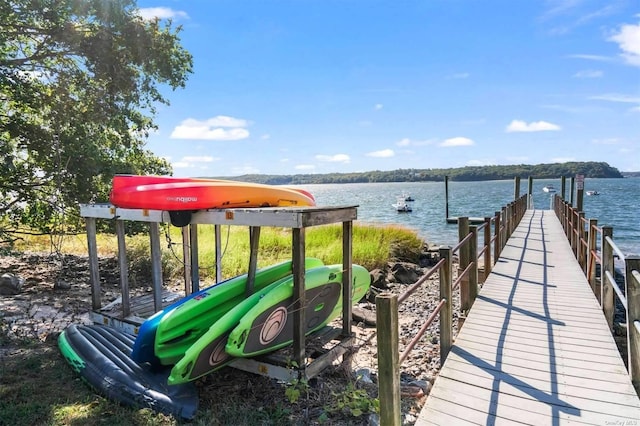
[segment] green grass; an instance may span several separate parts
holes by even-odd
[[[353,229],[352,252],[353,263],[360,265],[370,270],[382,267],[390,260],[417,262],[422,250],[423,243],[414,231],[397,226],[356,225]],[[250,240],[248,228],[236,226],[223,227],[221,231],[222,274],[226,278],[245,273],[248,269],[250,249]],[[307,228],[305,232],[306,248],[306,256],[319,258],[326,264],[341,263],[343,258],[342,247],[342,225],[327,225]],[[258,261],[258,268],[291,259],[292,254],[292,231],[287,228],[262,227],[260,234]],[[162,227],[161,232],[162,267],[164,279],[181,279],[183,272],[183,251],[181,229],[174,227]],[[198,243],[200,275],[203,280],[215,280],[215,232],[213,226],[201,225],[198,228]],[[149,271],[151,267],[149,241],[148,235],[138,235],[125,238],[130,270],[134,276],[138,271]],[[86,254],[87,250],[86,236],[82,234],[65,237],[59,245],[61,253],[76,254]],[[30,237],[16,243],[15,249],[19,251],[51,251],[51,239],[45,236],[40,237]],[[105,256],[113,256],[117,254],[117,240],[114,235],[99,234],[97,243],[99,254]]]
[[[0,425],[178,425],[186,422],[148,410],[122,406],[96,394],[72,370],[61,355],[54,339],[45,342],[10,337],[6,326],[0,317],[0,347],[9,349],[0,351]],[[287,386],[264,377],[229,369],[223,369],[198,381],[200,400],[197,416],[189,425],[276,425],[309,424],[307,417],[316,422],[335,425],[362,424],[363,418],[345,410],[341,405],[375,406],[374,400],[356,390],[353,382],[338,381],[334,384],[307,388],[298,401],[291,402],[286,395]],[[353,262],[370,270],[383,266],[390,260],[417,261],[424,244],[413,231],[396,226],[355,226],[353,230]],[[246,227],[222,227],[223,273],[224,278],[246,273],[249,259],[249,234]],[[342,262],[342,225],[329,225],[309,228],[305,231],[306,255],[320,258],[327,264]],[[265,266],[291,258],[292,233],[290,229],[262,228],[257,266]],[[176,227],[161,230],[163,274],[166,280],[180,278],[183,272],[181,232]],[[213,227],[200,226],[198,235],[201,275],[204,280],[212,280],[215,275],[215,243]],[[150,269],[148,235],[127,237],[126,243],[130,272],[147,273]],[[67,254],[86,254],[87,244],[84,234],[57,239],[57,250]],[[19,251],[51,251],[51,239],[46,237],[30,237],[18,243],[13,249]],[[117,239],[111,235],[98,235],[98,250],[101,256],[111,256],[117,254]]]

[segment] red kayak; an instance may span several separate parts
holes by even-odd
[[[159,176],[115,175],[109,200],[114,206],[123,208],[177,211],[188,211],[217,208],[268,207],[291,206],[315,206],[315,200],[312,194],[304,190],[279,186],[224,180],[197,178],[182,178]]]

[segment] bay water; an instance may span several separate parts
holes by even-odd
[[[357,206],[357,223],[396,224],[412,229],[431,246],[447,245],[454,246],[458,243],[457,225],[446,223],[445,182],[405,182],[401,183],[371,183],[298,185],[314,194],[318,206]],[[598,226],[612,226],[614,242],[625,255],[640,254],[640,178],[606,179],[587,179],[584,184],[585,193],[583,207],[586,219],[598,219]],[[515,180],[467,182],[448,181],[448,204],[450,217],[483,217],[492,216],[504,206],[515,199]],[[541,179],[533,181],[532,195],[535,209],[550,209],[552,195],[543,191],[542,187],[552,184],[560,195],[561,179]],[[392,205],[401,194],[408,194],[414,199],[412,212],[398,213]],[[521,179],[519,195],[528,191],[528,179]],[[566,178],[565,199],[570,200],[570,180]],[[588,190],[598,191],[599,195],[586,196]],[[574,194],[574,205],[578,202]]]

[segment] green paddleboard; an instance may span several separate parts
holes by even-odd
[[[288,294],[292,293],[293,277],[287,277],[267,287],[251,296],[226,313],[223,317],[216,321],[204,335],[186,351],[184,357],[174,366],[168,379],[168,384],[179,384],[194,380],[212,372],[228,364],[234,358],[227,353],[225,349],[231,330],[238,325],[243,316],[266,297],[270,297],[271,291],[282,285],[290,289]],[[335,310],[328,315],[334,318],[338,316],[342,309],[341,298],[341,272],[342,264],[310,269],[305,272],[305,285],[309,296],[315,290],[308,290],[319,283],[327,284],[327,279],[338,280],[339,284],[331,283],[334,288],[339,288],[340,292],[335,303]],[[366,280],[361,273],[361,278],[354,280],[353,299],[355,303],[362,298],[368,289],[370,281],[368,272],[360,266],[356,266],[359,272],[366,271]],[[336,293],[331,291],[324,295],[330,295],[330,299],[335,299]]]
[[[258,303],[267,293],[289,279],[288,276],[256,292],[232,308],[213,324],[206,333],[199,338],[185,353],[183,357],[174,365],[168,378],[168,384],[173,385],[188,382],[196,379],[214,371],[228,364],[233,358],[225,352],[225,346],[230,332],[238,323],[245,313]]]
[[[189,347],[195,343],[209,328],[215,322],[231,309],[244,300],[248,275],[244,274],[227,281],[210,289],[178,306],[162,317],[157,327],[154,343],[154,349],[155,355],[162,365],[173,365],[181,359]],[[292,274],[292,261],[286,261],[281,263],[256,270],[254,285],[254,292],[259,291],[273,282]],[[321,260],[314,258],[306,258],[305,263],[305,269],[323,265]]]
[[[246,313],[230,334],[225,349],[228,355],[236,357],[251,357],[278,349],[291,344],[293,340],[293,279],[284,282],[271,291]],[[321,328],[340,314],[342,305],[342,264],[322,267],[307,271],[305,279],[306,293],[305,313],[306,327],[305,334],[309,334]],[[362,266],[352,265],[352,304],[357,303],[368,291],[371,280],[369,272]]]

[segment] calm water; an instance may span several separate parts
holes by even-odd
[[[457,245],[457,225],[445,223],[445,191],[444,182],[423,182],[419,183],[389,183],[300,185],[313,193],[319,206],[329,206],[358,205],[358,222],[365,223],[399,224],[416,230],[421,237],[430,244]],[[597,196],[584,196],[585,218],[598,219],[598,226],[607,225],[613,227],[614,241],[625,254],[640,254],[640,178],[619,179],[585,179],[585,190],[596,190],[601,194]],[[475,182],[449,182],[449,215],[453,217],[459,216],[478,217],[491,216],[514,198],[514,180]],[[543,192],[542,187],[552,183],[559,192],[561,188],[561,179],[547,180],[540,179],[533,182],[533,200],[535,209],[550,209],[550,194]],[[403,192],[414,197],[412,213],[397,213],[392,205]],[[522,179],[520,194],[527,192],[528,180]],[[569,199],[570,182],[567,178],[565,198]]]

